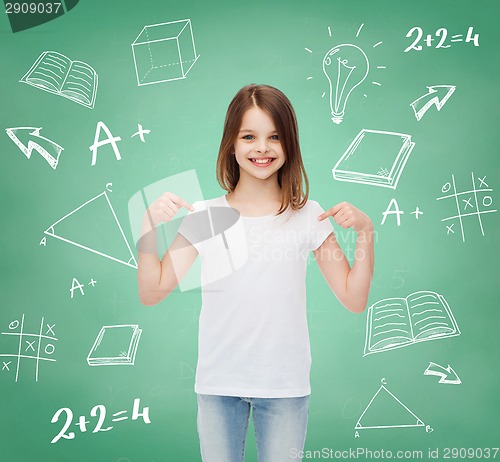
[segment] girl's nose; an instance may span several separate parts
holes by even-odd
[[[269,149],[267,145],[266,141],[260,141],[258,145],[257,146],[256,151],[260,153],[266,153],[270,150]]]

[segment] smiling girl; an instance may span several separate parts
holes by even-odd
[[[317,202],[308,199],[309,184],[301,156],[296,117],[290,101],[280,90],[266,85],[248,85],[237,93],[228,108],[217,163],[217,181],[228,194],[213,199],[190,204],[172,192],[167,192],[150,206],[143,220],[143,237],[139,249],[139,296],[145,305],[156,304],[171,293],[187,272],[198,255],[202,256],[202,265],[217,258],[201,238],[205,230],[191,226],[185,218],[172,245],[160,261],[156,253],[155,225],[171,220],[182,206],[187,208],[191,215],[217,207],[231,208],[239,215],[246,237],[237,245],[246,247],[246,262],[228,274],[202,287],[202,309],[200,314],[198,356],[195,387],[198,403],[197,425],[203,462],[242,462],[249,417],[253,416],[259,462],[297,461],[305,442],[308,414],[311,356],[306,314],[306,288],[305,283],[308,255],[311,250],[328,285],[341,303],[351,312],[360,313],[366,308],[374,264],[372,222],[363,212],[345,201],[323,210]],[[350,266],[337,242],[329,216],[343,228],[351,228],[358,234],[354,263]]]

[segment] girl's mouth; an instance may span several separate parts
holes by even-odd
[[[249,158],[250,161],[255,165],[259,167],[265,167],[271,165],[275,158],[270,157],[266,157],[264,158]]]

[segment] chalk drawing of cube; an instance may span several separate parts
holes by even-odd
[[[196,52],[195,44],[190,19],[187,19],[158,24],[145,26],[139,35],[132,44],[132,49],[138,85],[140,86],[180,79],[184,79],[199,57]]]

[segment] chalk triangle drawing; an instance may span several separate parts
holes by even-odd
[[[127,266],[137,269],[137,263],[106,192],[105,191],[84,203],[58,220],[45,230],[45,234]]]
[[[425,427],[424,422],[419,418],[382,384],[365,409],[355,425],[355,429],[386,428],[417,427]]]

